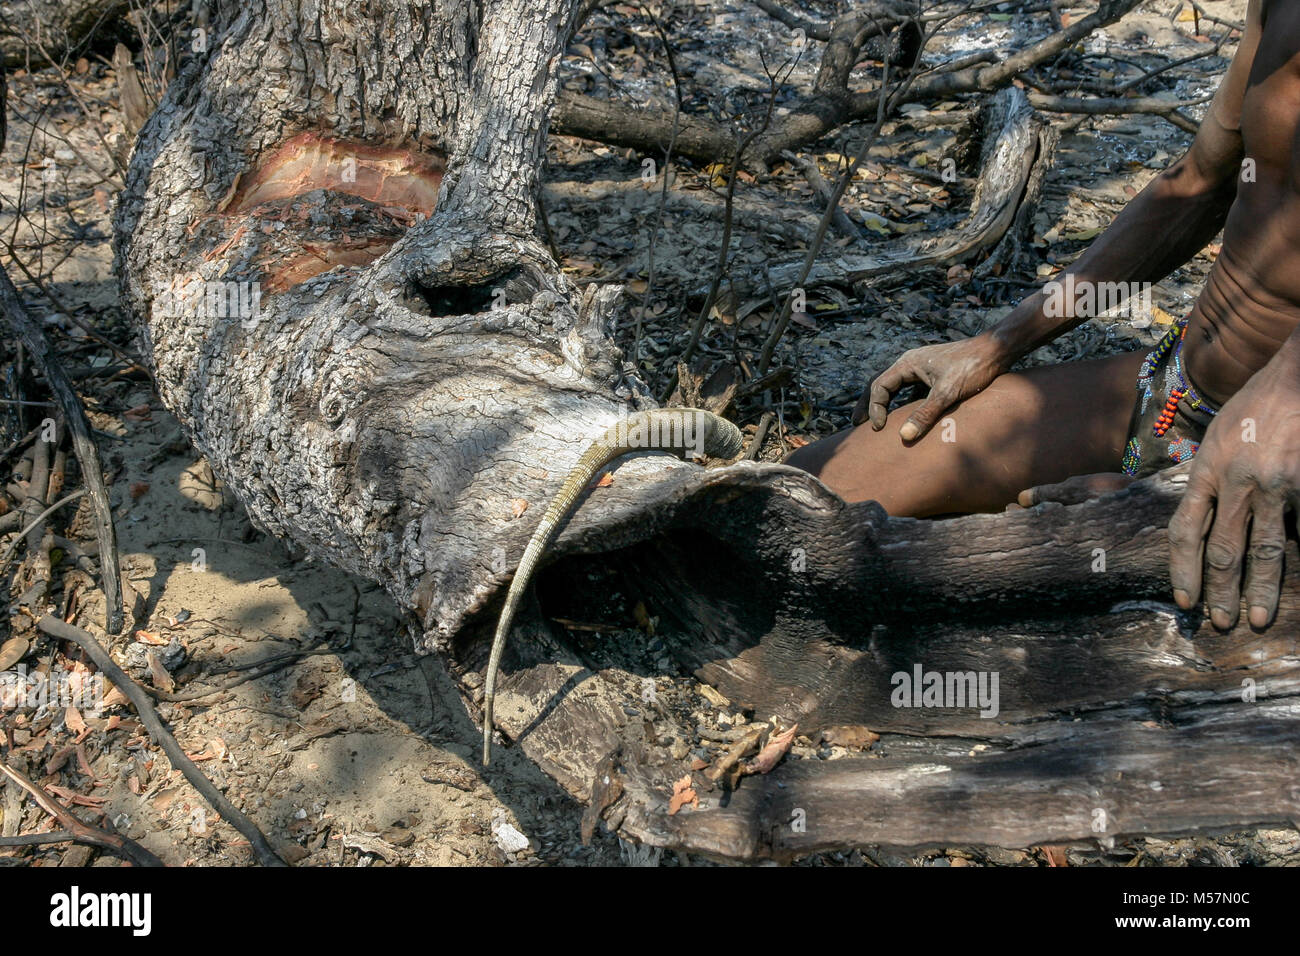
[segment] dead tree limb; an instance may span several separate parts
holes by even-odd
[[[155,855],[124,835],[114,834],[84,822],[66,809],[41,787],[17,770],[0,760],[0,771],[16,785],[28,793],[41,809],[55,818],[59,824],[66,829],[61,838],[101,847],[109,850],[138,866],[161,867],[165,864]]]
[[[152,738],[163,749],[174,768],[178,769],[201,796],[233,827],[247,839],[263,866],[281,867],[287,865],[274,850],[260,829],[219,791],[186,754],[157,713],[152,703],[141,687],[117,665],[92,634],[47,613],[36,622],[39,629],[57,639],[70,641],[80,647],[114,686],[121,690],[133,704],[137,714]]]
[[[1054,145],[1054,138],[1045,132],[1046,124],[1034,114],[1021,90],[1009,87],[990,100],[983,124],[986,132],[981,152],[980,171],[969,213],[961,223],[938,234],[907,236],[874,246],[869,253],[827,256],[817,261],[805,274],[804,262],[796,261],[769,266],[770,280],[777,289],[808,288],[827,283],[850,284],[888,274],[924,268],[938,268],[973,259],[997,246],[1016,221],[1036,169],[1040,181],[1050,167],[1051,153],[1043,154],[1042,144]],[[762,288],[761,277],[753,274],[741,284],[747,290]]]
[[[784,150],[796,150],[846,124],[876,116],[879,91],[854,91],[837,86],[840,76],[847,80],[845,65],[853,48],[851,40],[840,49],[828,50],[812,93],[789,105],[789,110],[755,141],[749,153],[751,168],[761,171],[777,161]],[[1027,71],[1057,55],[1101,27],[1114,23],[1134,8],[1141,0],[1103,0],[1096,11],[995,64],[980,63],[949,72],[928,74],[914,82],[908,99],[918,102],[935,101],[962,94],[996,91]],[[674,123],[671,111],[638,110],[569,91],[561,91],[551,122],[554,131],[648,152],[662,150]],[[710,163],[728,154],[732,137],[727,127],[706,117],[684,116],[676,145],[679,156]]]
[[[1029,102],[1037,108],[1049,112],[1069,113],[1093,115],[1115,115],[1148,114],[1161,116],[1180,128],[1195,134],[1200,126],[1181,112],[1185,108],[1208,102],[1212,97],[1208,96],[1193,100],[1173,102],[1153,97],[1109,97],[1075,98],[1046,94],[1033,91],[1028,93]]]
[[[4,270],[0,268],[0,307],[15,334],[23,343],[42,373],[61,410],[72,440],[91,505],[100,553],[100,578],[106,606],[105,630],[111,634],[119,633],[123,623],[117,544],[109,497],[98,452],[82,404],[39,325],[28,315],[15,287]]]

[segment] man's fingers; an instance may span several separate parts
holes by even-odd
[[[869,399],[868,416],[874,429],[878,431],[884,428],[887,417],[889,404],[894,394],[906,383],[917,381],[917,376],[912,368],[901,362],[897,362],[872,382],[869,391]]]
[[[933,392],[914,410],[900,430],[900,436],[904,442],[915,441],[928,432],[952,404],[947,394]]]
[[[1249,492],[1245,487],[1237,486],[1229,490],[1222,490],[1216,506],[1213,525],[1205,542],[1205,599],[1211,622],[1217,629],[1224,630],[1234,627],[1239,617],[1242,570],[1246,549],[1246,535],[1249,516]]]
[[[1213,487],[1209,482],[1189,480],[1188,487],[1169,525],[1168,531],[1170,543],[1170,575],[1176,603],[1184,610],[1193,608],[1200,599],[1205,536],[1213,519]]]
[[[1058,483],[1037,486],[1021,491],[1017,499],[1019,506],[1027,508],[1045,502],[1055,502],[1067,505],[1081,503],[1109,492],[1120,490],[1128,486],[1133,479],[1126,475],[1117,473],[1101,473],[1092,475],[1076,476]]]
[[[1245,594],[1250,625],[1258,630],[1270,624],[1277,610],[1285,544],[1285,502],[1282,498],[1265,497],[1260,495],[1254,506],[1250,534],[1248,563],[1246,574]]]

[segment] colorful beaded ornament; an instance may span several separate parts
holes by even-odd
[[[1141,461],[1140,446],[1139,440],[1135,437],[1129,440],[1122,458],[1122,463],[1121,465],[1123,473],[1132,476],[1136,475],[1139,466]]]
[[[1185,375],[1181,360],[1181,351],[1187,327],[1187,319],[1171,327],[1144,361],[1139,374],[1138,386],[1143,392],[1143,412],[1151,397],[1155,375],[1164,359],[1174,350],[1168,373],[1177,384],[1170,388],[1165,404],[1153,425],[1153,435],[1163,438],[1173,424],[1180,402],[1185,402],[1187,406],[1212,417],[1219,411],[1192,388]]]
[[[1194,457],[1199,449],[1199,443],[1186,438],[1179,438],[1169,443],[1168,448],[1169,457],[1175,462],[1180,463],[1190,460]]]

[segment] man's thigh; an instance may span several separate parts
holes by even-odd
[[[1145,352],[1131,352],[1101,359],[1041,367],[1000,376],[987,389],[951,410],[931,431],[914,443],[904,444],[897,433],[913,407],[909,405],[892,410],[885,428],[877,433],[867,424],[845,431],[796,451],[786,463],[808,470],[848,501],[877,500],[890,514],[915,516],[1001,510],[1027,487],[1057,482],[1074,475],[1118,471],[1136,396],[1136,378]]]

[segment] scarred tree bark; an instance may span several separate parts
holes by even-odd
[[[1278,625],[1244,658],[1198,622],[1155,604],[1113,609],[1117,601],[1160,598],[1166,587],[1164,534],[1180,477],[1167,475],[1100,503],[946,522],[890,521],[874,505],[847,506],[804,472],[745,463],[714,471],[650,456],[620,466],[611,485],[593,492],[559,540],[539,587],[553,607],[582,593],[594,562],[639,591],[654,611],[674,663],[656,704],[633,663],[594,671],[590,657],[526,615],[497,711],[507,734],[564,786],[638,839],[725,856],[782,855],[851,842],[1008,841],[1086,838],[1117,772],[1133,787],[1106,836],[1285,820],[1295,815],[1294,768],[1277,759],[1277,741],[1298,736],[1284,700],[1297,689],[1293,636],[1300,628],[1294,560]],[[579,1],[246,0],[222,3],[210,52],[181,75],[141,134],[116,220],[118,269],[153,363],[161,396],[258,523],[338,565],[379,581],[424,623],[423,646],[443,655],[473,708],[492,610],[545,504],[591,439],[649,399],[608,335],[618,289],[574,290],[534,235],[534,195],[557,59]],[[877,759],[793,765],[684,816],[666,814],[667,797],[686,765],[665,752],[664,740],[691,729],[688,673],[716,683],[740,708],[800,721],[803,733],[831,723],[864,723],[889,732],[896,776],[876,776]],[[890,707],[888,676],[906,663],[1005,671],[1009,686],[1001,720]],[[1231,784],[1202,791],[1192,776],[1141,789],[1142,773],[1176,765],[1179,752],[1207,760],[1230,753],[1229,777],[1257,755],[1250,799],[1235,801]],[[1090,740],[1073,761],[1049,760],[1038,769],[1051,792],[1083,787],[1082,805],[1010,800],[1028,765],[1024,749],[1050,738],[1057,747]],[[1183,708],[1211,708],[1231,735],[1167,733],[1156,760],[1125,736]],[[1270,717],[1258,720],[1237,693],[1242,672],[1269,678]],[[1015,754],[956,778],[928,770],[941,755],[948,774],[967,752]],[[867,803],[899,788],[926,792],[924,802],[890,804],[898,819],[863,812]],[[791,794],[823,815],[790,840]]]

